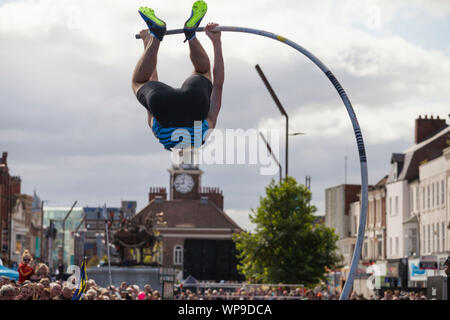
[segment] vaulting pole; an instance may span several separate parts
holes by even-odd
[[[293,48],[301,53],[311,60],[314,64],[322,70],[331,82],[337,91],[343,102],[349,115],[353,128],[356,139],[360,160],[361,182],[361,203],[360,220],[357,239],[353,255],[349,274],[339,300],[347,300],[353,283],[355,273],[360,259],[360,255],[364,238],[368,200],[368,180],[367,161],[364,142],[359,124],[351,103],[347,95],[339,82],[328,68],[316,57],[306,49],[294,42],[279,35],[269,32],[261,30],[242,27],[226,26],[219,26],[214,29],[217,31],[234,32],[249,33],[277,40]],[[166,35],[179,34],[184,33],[183,29],[175,29],[166,31]],[[203,27],[199,27],[196,32],[201,32],[206,29]],[[136,35],[136,39],[140,39],[140,35]]]

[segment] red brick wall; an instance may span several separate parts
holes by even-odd
[[[224,206],[224,197],[221,190],[219,188],[205,187],[202,190],[201,197],[206,197],[222,210],[223,210]]]
[[[163,201],[164,200],[167,200],[167,193],[166,188],[160,187],[152,187],[150,188],[149,197],[149,202],[154,199],[157,197],[155,196],[162,196]]]
[[[415,120],[415,143],[417,144],[431,137],[435,133],[441,129],[447,127],[445,119],[439,119],[439,117],[434,119],[432,115],[429,119],[426,114],[425,118],[420,117]]]

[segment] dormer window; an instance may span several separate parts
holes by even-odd
[[[398,164],[399,163],[395,162],[393,164],[393,178],[396,182],[398,178]]]

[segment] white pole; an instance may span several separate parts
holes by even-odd
[[[356,140],[360,161],[361,183],[361,200],[360,221],[358,231],[357,239],[351,263],[349,274],[341,294],[340,300],[347,300],[351,289],[357,268],[364,239],[365,227],[367,215],[368,199],[368,176],[367,159],[364,142],[358,121],[352,105],[345,91],[339,82],[330,70],[315,56],[303,47],[296,43],[279,35],[269,32],[261,30],[241,27],[229,26],[220,26],[214,29],[216,31],[222,31],[248,33],[266,37],[279,41],[293,48],[301,53],[313,62],[324,73],[334,86],[343,102],[351,121]],[[175,29],[166,31],[166,35],[179,34],[184,33],[183,29]],[[205,27],[200,27],[195,31],[200,32],[205,31]],[[140,34],[136,34],[136,39],[140,38]]]
[[[110,254],[109,241],[108,222],[106,214],[106,204],[104,204],[103,213],[103,215],[105,219],[105,228],[106,238],[107,252],[108,266],[109,276],[110,288],[112,285],[111,267],[110,265]]]

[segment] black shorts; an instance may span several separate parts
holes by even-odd
[[[195,121],[201,121],[205,120],[209,112],[210,106],[210,100],[212,89],[212,84],[210,80],[201,75],[192,75],[185,80],[181,88],[174,88],[158,81],[149,81],[137,91],[137,98],[142,105],[149,111],[150,111],[162,127],[192,127]]]

